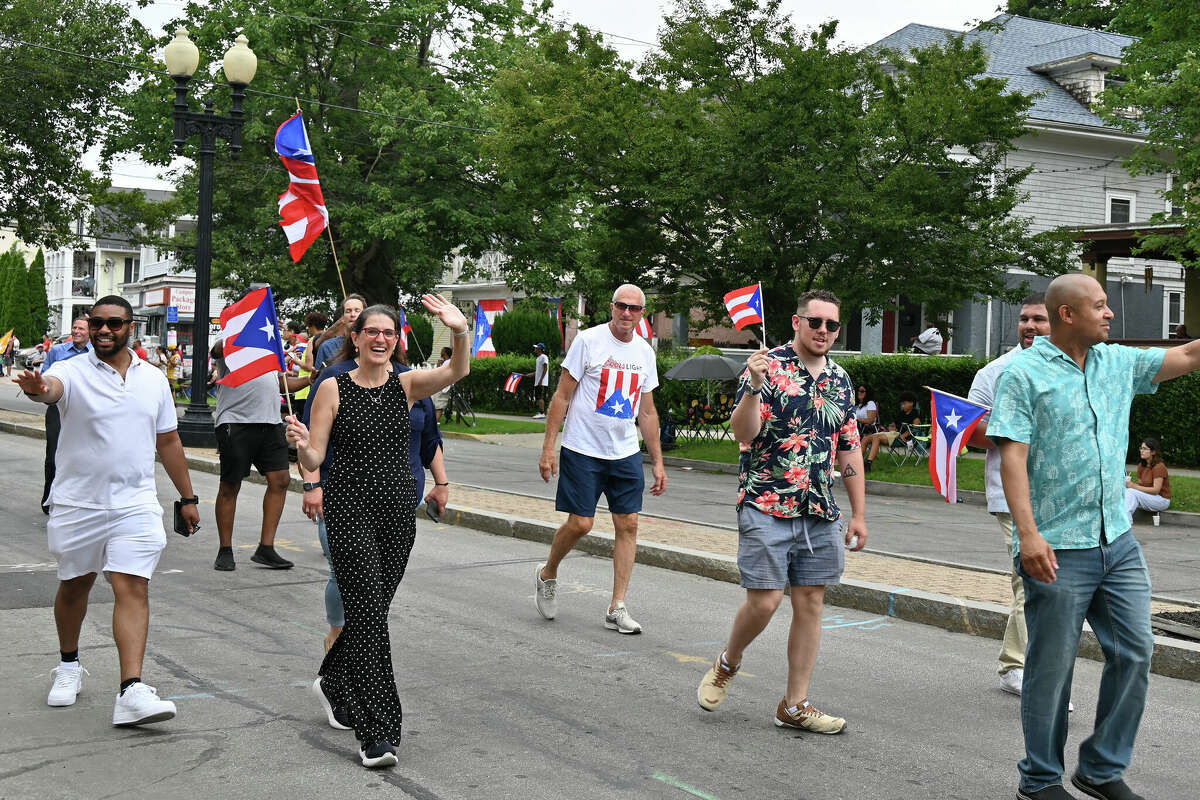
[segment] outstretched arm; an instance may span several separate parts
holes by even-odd
[[[63,386],[60,380],[54,377],[47,377],[36,371],[26,370],[16,378],[16,382],[23,393],[32,400],[48,404],[57,403],[62,396]]]
[[[1196,339],[1186,344],[1168,349],[1164,355],[1162,364],[1158,372],[1153,378],[1153,382],[1160,383],[1193,371],[1200,369],[1200,339]]]
[[[452,355],[449,361],[431,370],[411,370],[400,375],[410,406],[418,400],[429,397],[470,373],[470,365],[469,326],[463,313],[442,295],[425,294],[421,300],[426,309],[438,316],[442,323],[452,331]]]

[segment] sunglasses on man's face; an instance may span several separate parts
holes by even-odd
[[[643,311],[645,307],[644,305],[628,304],[623,302],[615,301],[612,304],[615,308],[622,312],[626,311],[634,313],[638,313]]]
[[[96,332],[100,331],[103,327],[107,326],[110,331],[115,332],[120,330],[132,320],[116,317],[104,318],[90,317],[88,321],[88,325],[91,330]]]
[[[819,330],[824,322],[827,331],[830,333],[835,333],[840,329],[841,325],[840,321],[811,316],[806,316],[800,315],[800,318],[807,320],[809,328],[813,330]]]

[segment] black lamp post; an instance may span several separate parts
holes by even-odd
[[[213,417],[207,403],[207,379],[211,251],[213,175],[217,138],[228,140],[231,157],[236,159],[241,149],[241,137],[244,121],[243,106],[246,88],[255,75],[257,60],[244,35],[239,35],[224,57],[223,70],[232,92],[232,106],[230,116],[215,116],[212,98],[205,100],[203,113],[190,111],[188,104],[188,84],[199,63],[199,51],[181,26],[163,52],[169,74],[175,79],[174,124],[174,146],[177,154],[182,154],[185,143],[192,136],[199,135],[199,197],[195,269],[195,304],[193,318],[191,398],[178,429],[183,444],[189,446],[215,446]]]

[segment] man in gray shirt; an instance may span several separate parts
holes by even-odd
[[[990,407],[993,403],[995,387],[1001,374],[1016,355],[1032,345],[1035,337],[1050,335],[1050,324],[1044,297],[1041,293],[1028,296],[1022,301],[1018,321],[1018,346],[990,362],[976,374],[968,395],[969,400]],[[1020,696],[1022,690],[1027,634],[1024,612],[1024,596],[1022,580],[1014,569],[1011,573],[1012,600],[999,660],[1001,690]],[[987,418],[979,423],[971,440],[970,445],[987,449],[985,472],[987,508],[996,518],[1003,533],[1006,549],[1012,559],[1013,524],[1002,486],[1000,468],[1000,452],[986,435]]]
[[[288,449],[280,412],[280,393],[296,391],[312,384],[312,376],[286,377],[273,371],[234,387],[219,384],[215,420],[220,467],[220,481],[215,503],[215,511],[220,547],[214,563],[215,570],[231,571],[236,568],[232,547],[233,530],[238,495],[242,481],[254,466],[266,479],[267,487],[264,493],[260,540],[251,561],[272,569],[289,569],[294,564],[276,554],[273,544],[290,481]],[[229,370],[223,358],[223,343],[219,342],[212,348],[218,376],[224,376]]]

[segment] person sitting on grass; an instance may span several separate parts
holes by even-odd
[[[1145,509],[1155,515],[1169,507],[1171,495],[1169,475],[1162,458],[1161,445],[1158,439],[1153,437],[1147,437],[1140,443],[1140,458],[1137,470],[1137,481],[1126,480],[1126,507],[1132,523],[1133,513],[1139,508]]]
[[[900,413],[894,422],[889,426],[889,430],[868,435],[862,439],[863,447],[869,449],[864,465],[867,472],[871,471],[873,462],[877,455],[879,448],[883,445],[891,446],[898,436],[905,443],[911,443],[912,433],[905,426],[922,424],[919,412],[916,407],[916,395],[908,390],[900,393],[899,399]]]

